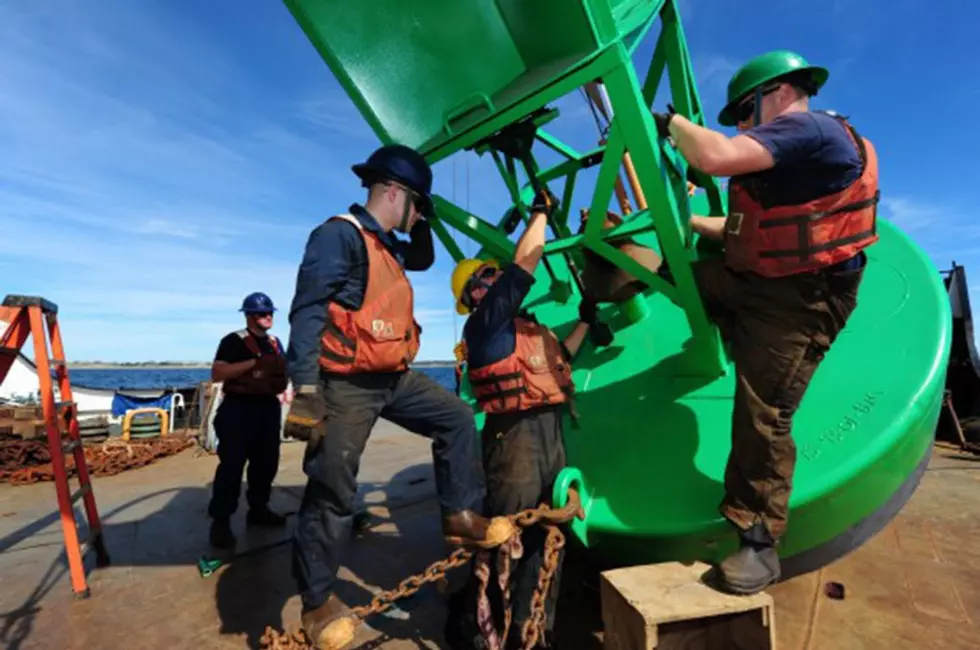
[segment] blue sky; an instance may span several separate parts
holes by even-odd
[[[274,330],[285,340],[289,335],[286,315],[306,237],[319,221],[364,196],[349,168],[376,147],[376,139],[279,0],[89,0],[0,3],[0,265],[5,292],[40,294],[59,303],[68,358],[113,360],[210,359],[221,335],[241,326],[240,301],[249,291],[264,290],[283,308]],[[831,69],[831,80],[812,105],[844,112],[877,146],[881,162],[884,217],[893,219],[922,245],[941,269],[955,258],[980,283],[980,228],[970,209],[980,201],[980,165],[970,144],[980,143],[980,125],[971,119],[980,102],[975,33],[980,7],[970,2],[899,0],[781,1],[756,10],[724,0],[686,1],[681,10],[701,95],[712,127],[729,77],[745,59],[772,48],[790,48]],[[440,245],[434,270],[413,276],[424,335],[421,359],[448,359],[461,322],[454,316],[448,285],[452,261]],[[452,161],[437,165],[436,191],[496,220],[510,202],[490,162],[472,156]],[[558,105],[567,111],[557,134],[584,148],[595,144],[595,132],[583,103],[574,96]],[[648,57],[652,39],[640,54]]]

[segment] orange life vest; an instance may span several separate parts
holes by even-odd
[[[548,405],[557,405],[572,401],[574,390],[570,367],[563,355],[558,339],[550,329],[527,318],[517,316],[515,320],[516,330],[516,345],[513,353],[498,361],[480,368],[467,367],[468,378],[475,397],[482,411],[489,414],[517,412]]]
[[[256,367],[240,376],[222,382],[222,391],[228,393],[275,396],[284,392],[288,385],[288,381],[285,357],[277,338],[271,335],[267,337],[274,352],[274,360],[271,368],[265,367]],[[257,357],[261,359],[264,355],[253,334],[247,328],[236,332],[242,339],[247,348]]]
[[[364,372],[384,372],[405,370],[417,355],[420,345],[421,328],[414,318],[413,289],[401,265],[376,234],[365,230],[356,218],[349,214],[335,216],[330,219],[342,219],[354,224],[366,245],[368,274],[362,306],[357,310],[348,309],[334,302],[328,304],[324,331],[321,336],[320,366],[325,372],[346,374]]]
[[[847,260],[879,239],[876,230],[876,212],[879,199],[878,162],[875,150],[871,142],[859,135],[844,118],[834,115],[842,124],[861,156],[862,173],[854,182],[841,191],[801,204],[767,207],[761,202],[758,181],[755,177],[733,177],[729,184],[729,214],[725,226],[726,263],[734,271],[752,271],[766,277],[779,277],[818,270]]]

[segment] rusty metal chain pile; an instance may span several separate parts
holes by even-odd
[[[125,441],[114,439],[95,445],[86,444],[83,448],[90,475],[95,476],[111,476],[127,470],[148,465],[158,459],[175,454],[195,444],[195,440],[191,437],[172,436],[136,441]],[[50,451],[45,440],[25,440],[0,437],[0,483],[20,485],[55,480]],[[69,475],[75,474],[75,463],[72,453],[66,453],[65,464]]]
[[[540,523],[548,528],[544,560],[532,598],[531,615],[522,628],[523,648],[528,650],[536,644],[544,630],[545,620],[545,602],[555,574],[565,538],[558,525],[584,516],[577,492],[570,490],[568,503],[563,508],[553,509],[546,504],[504,518],[513,524],[511,535],[493,546],[507,554],[510,550],[509,543],[514,540],[519,545],[519,537],[515,538],[521,530]],[[465,565],[474,555],[474,551],[459,547],[445,559],[433,563],[421,573],[405,579],[394,589],[379,593],[366,605],[353,608],[347,618],[338,619],[330,625],[335,633],[330,636],[342,640],[330,646],[330,650],[341,650],[352,641],[357,627],[368,616],[386,611],[397,601],[415,594],[424,585],[445,579],[447,571]],[[260,642],[261,650],[309,650],[315,647],[303,631],[295,628],[283,633],[267,626]],[[500,648],[500,632],[492,629],[480,629],[490,648]],[[483,571],[490,560],[490,549],[477,550],[474,571]],[[486,581],[481,581],[479,600],[486,600]],[[509,590],[504,590],[504,602],[509,605]],[[502,566],[509,573],[508,560],[504,560]],[[506,626],[511,618],[508,614]]]

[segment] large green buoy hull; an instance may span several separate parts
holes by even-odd
[[[569,464],[555,493],[576,482],[585,493],[587,517],[571,526],[580,540],[606,563],[626,564],[673,560],[720,560],[737,543],[731,528],[716,509],[723,495],[723,475],[730,446],[733,372],[712,381],[686,377],[684,344],[690,333],[682,315],[661,296],[646,297],[650,315],[632,324],[621,315],[613,319],[616,341],[609,349],[587,350],[575,368],[580,429],[565,421]],[[868,250],[869,262],[859,294],[858,307],[815,375],[794,420],[793,434],[798,450],[788,530],[780,551],[785,559],[826,548],[824,561],[810,557],[806,564],[818,566],[865,540],[855,537],[842,546],[838,538],[883,509],[895,514],[891,496],[917,482],[918,470],[929,452],[942,402],[951,337],[950,306],[940,275],[919,247],[888,222],[879,222],[881,240]],[[545,322],[568,322],[574,315],[566,308],[544,304],[534,311]],[[868,524],[863,538],[875,532]]]
[[[601,317],[615,328],[615,343],[599,351],[587,346],[574,366],[580,429],[565,420],[569,465],[554,493],[557,506],[577,482],[587,507],[584,520],[572,523],[573,533],[602,561],[613,564],[692,559],[719,560],[736,545],[736,535],[717,510],[723,494],[722,478],[730,446],[733,375],[715,328],[707,320],[687,263],[701,254],[690,238],[689,214],[724,214],[724,197],[717,179],[699,175],[706,192],[688,200],[685,162],[657,133],[649,109],[672,102],[678,112],[703,125],[704,117],[675,0],[501,0],[466,3],[444,0],[356,3],[321,0],[283,0],[380,140],[417,146],[433,164],[464,149],[491,152],[515,206],[525,215],[532,190],[490,137],[525,118],[549,122],[541,109],[578,88],[601,79],[613,117],[604,145],[581,153],[542,131],[536,134],[561,160],[552,167],[530,170],[538,182],[565,186],[544,252],[550,268],[538,268],[536,285],[523,305],[561,335],[575,322],[580,296],[569,270],[568,256],[580,258],[587,249],[652,287],[628,303],[604,306]],[[799,451],[788,531],[780,546],[787,573],[819,567],[860,542],[895,512],[919,478],[938,417],[951,338],[950,307],[937,270],[915,244],[889,223],[880,222],[881,241],[872,246],[857,309],[819,369],[795,417],[794,435]],[[591,197],[573,203],[600,215],[610,206],[614,184],[627,149],[648,208],[633,211],[619,228],[603,229],[598,218],[578,236],[567,219],[577,172],[599,167]],[[479,255],[509,262],[514,250],[509,230],[437,196],[432,229],[455,260],[463,255],[449,228],[480,243]],[[674,286],[612,247],[616,235],[632,235],[668,260],[676,282]],[[648,71],[641,81],[632,61],[639,42],[656,21],[661,25]],[[670,98],[655,97],[660,86],[668,87]],[[857,128],[874,140],[873,125]],[[472,403],[465,378],[461,393]]]

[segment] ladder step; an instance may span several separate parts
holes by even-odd
[[[12,294],[8,294],[4,299],[2,306],[14,308],[37,306],[41,307],[42,311],[46,313],[56,314],[58,310],[57,304],[38,296],[32,296]]]
[[[63,453],[68,454],[74,451],[75,448],[82,446],[82,442],[79,438],[75,440],[71,440],[62,446]]]
[[[82,486],[72,494],[71,499],[71,503],[76,503],[80,499],[91,491],[91,482]]]

